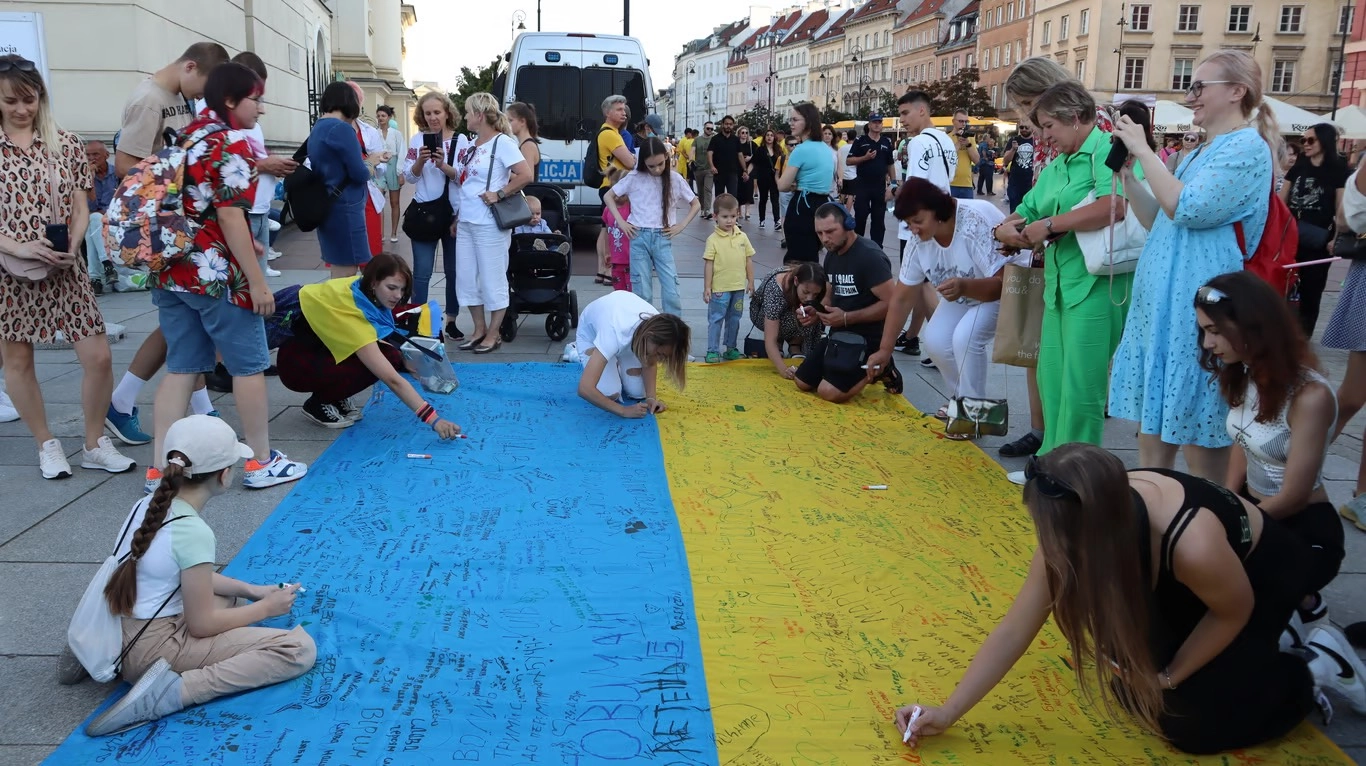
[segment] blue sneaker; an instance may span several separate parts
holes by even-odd
[[[223,418],[218,410],[214,409],[205,414],[208,416],[217,418],[221,419]]]
[[[133,407],[131,414],[124,414],[117,411],[111,403],[106,416],[106,426],[119,440],[128,445],[141,445],[151,442],[153,437],[147,434],[140,428],[138,407]]]

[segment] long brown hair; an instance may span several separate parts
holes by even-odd
[[[361,275],[361,290],[375,305],[380,305],[376,297],[376,284],[395,275],[401,276],[405,281],[405,287],[400,304],[410,301],[413,282],[413,276],[411,268],[406,261],[393,253],[385,251],[374,256],[363,269]]]
[[[664,364],[668,377],[681,392],[685,387],[687,358],[691,341],[691,333],[688,324],[676,315],[661,313],[644,318],[632,334],[631,351],[646,365],[655,350],[666,348],[671,349]]]
[[[672,206],[672,194],[671,190],[673,171],[671,165],[667,162],[668,148],[658,137],[647,137],[640,146],[637,170],[648,177],[649,173],[646,164],[647,160],[658,155],[663,155],[667,158],[664,170],[660,176],[662,208],[661,220],[666,228],[670,225],[670,213]]]
[[[1204,347],[1204,328],[1198,328],[1200,364],[1219,384],[1221,394],[1232,407],[1244,404],[1249,380],[1256,386],[1258,397],[1257,422],[1269,422],[1281,412],[1303,379],[1305,369],[1316,369],[1318,362],[1298,321],[1292,314],[1287,303],[1271,286],[1251,272],[1239,270],[1214,277],[1196,294],[1195,307],[1206,314],[1230,342],[1240,347],[1241,363],[1225,364]]]
[[[117,567],[103,590],[111,614],[133,617],[133,608],[137,600],[137,582],[136,571],[137,563],[146,552],[164,522],[171,503],[185,485],[195,485],[218,479],[221,471],[187,477],[183,469],[192,465],[188,457],[177,451],[169,451],[168,462],[162,473],[162,480],[153,494],[140,526],[133,534],[129,554]]]
[[[515,117],[524,121],[529,137],[533,139],[537,139],[539,144],[539,128],[537,114],[534,106],[520,101],[512,103],[507,109],[506,113],[508,117]]]
[[[1149,644],[1149,582],[1145,580],[1141,556],[1150,555],[1140,547],[1137,516],[1126,470],[1120,459],[1099,447],[1073,442],[1056,448],[1036,462],[1039,475],[1026,483],[1023,497],[1035,524],[1040,550],[1043,555],[1053,618],[1071,646],[1073,671],[1085,698],[1092,702],[1098,692],[1106,712],[1117,719],[1122,708],[1152,732],[1159,733],[1158,718],[1163,709],[1163,698]],[[1123,683],[1112,686],[1115,671],[1110,662],[1116,664]]]

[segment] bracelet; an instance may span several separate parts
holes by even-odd
[[[437,420],[439,416],[433,407],[429,404],[424,402],[422,407],[418,410],[416,414],[419,420],[426,424],[430,424]]]
[[[1177,685],[1172,682],[1169,669],[1165,668],[1161,671],[1160,675],[1167,690],[1177,690]]]

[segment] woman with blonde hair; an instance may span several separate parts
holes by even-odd
[[[1225,49],[1209,56],[1196,69],[1185,99],[1196,125],[1205,131],[1206,140],[1171,173],[1150,147],[1143,127],[1126,116],[1118,119],[1114,133],[1129,150],[1132,160],[1121,173],[1133,212],[1151,232],[1134,276],[1133,304],[1112,368],[1109,405],[1111,415],[1140,422],[1139,465],[1171,469],[1178,447],[1183,445],[1191,473],[1218,482],[1225,477],[1231,441],[1224,424],[1229,407],[1191,349],[1197,347],[1197,325],[1192,297],[1198,288],[1219,274],[1241,270],[1263,235],[1273,180],[1273,158],[1280,139],[1274,116],[1263,104],[1260,68],[1246,52]],[[1148,186],[1137,183],[1133,168],[1135,162],[1144,170]],[[1241,248],[1236,226],[1241,225],[1246,251]]]
[[[474,142],[458,153],[456,163],[460,186],[460,198],[456,245],[456,288],[458,300],[469,309],[474,325],[470,339],[459,345],[460,349],[482,354],[497,350],[503,343],[498,331],[510,301],[506,275],[512,231],[498,227],[491,205],[519,192],[532,178],[532,171],[519,149],[506,116],[498,107],[498,101],[489,93],[479,92],[469,96],[464,103],[466,124],[476,135]]]
[[[35,63],[17,55],[0,56],[0,170],[8,189],[26,192],[6,194],[0,205],[0,305],[0,346],[3,350],[5,387],[17,411],[37,442],[41,474],[47,479],[69,478],[72,474],[63,445],[50,431],[34,365],[34,344],[55,342],[58,331],[73,345],[82,367],[81,405],[85,424],[81,467],[118,473],[132,469],[135,462],[119,453],[103,433],[113,389],[111,354],[101,315],[81,258],[76,258],[90,220],[86,194],[94,185],[81,138],[59,128],[54,120],[48,90]]]
[[[419,304],[427,303],[429,283],[433,275],[437,245],[441,246],[443,269],[446,277],[445,294],[446,336],[452,340],[464,340],[455,322],[460,306],[455,286],[456,266],[455,216],[460,212],[459,174],[454,164],[455,158],[468,147],[468,139],[457,131],[458,124],[453,104],[445,94],[431,91],[419,100],[412,116],[418,130],[412,137],[401,169],[404,179],[415,187],[412,199],[404,217],[404,230],[411,242],[413,275],[412,302]],[[438,150],[431,150],[433,142]]]

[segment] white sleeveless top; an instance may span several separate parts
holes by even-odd
[[[1260,496],[1268,498],[1279,493],[1282,488],[1291,441],[1291,430],[1288,421],[1288,412],[1293,403],[1294,392],[1271,422],[1256,422],[1259,403],[1259,396],[1255,385],[1249,380],[1243,405],[1230,409],[1226,422],[1229,435],[1246,455],[1248,488]],[[1311,382],[1321,383],[1333,391],[1329,381],[1316,371],[1305,369],[1300,387]],[[1317,490],[1322,484],[1322,466],[1314,481],[1313,489]],[[1323,448],[1325,456],[1332,436],[1330,432]]]

